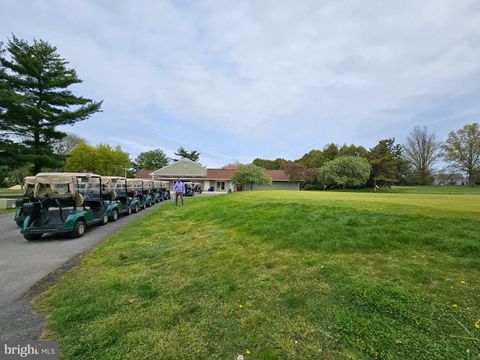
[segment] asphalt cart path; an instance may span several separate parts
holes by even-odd
[[[0,341],[9,341],[32,340],[39,338],[43,328],[43,318],[31,311],[29,298],[26,293],[31,292],[43,282],[48,285],[48,277],[55,277],[55,272],[59,272],[61,267],[68,268],[70,263],[74,263],[74,258],[79,256],[109,235],[141,216],[165,203],[164,202],[141,211],[137,214],[120,217],[118,221],[101,226],[94,226],[88,229],[83,238],[73,239],[66,236],[51,236],[35,241],[28,241],[24,239],[13,220],[14,214],[0,214]]]

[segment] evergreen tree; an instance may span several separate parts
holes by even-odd
[[[381,186],[389,185],[398,181],[396,177],[396,165],[395,156],[392,150],[395,139],[392,138],[388,139],[380,140],[378,144],[369,151],[368,159],[372,168],[370,178],[376,187],[378,183]]]
[[[333,143],[330,143],[323,148],[323,154],[325,158],[326,161],[330,161],[335,159],[339,154],[339,150],[337,145]]]
[[[81,83],[74,69],[67,68],[68,62],[59,55],[55,47],[44,41],[35,41],[31,44],[14,36],[8,41],[6,49],[10,58],[5,57],[5,51],[0,53],[0,131],[5,137],[1,139],[3,147],[7,141],[11,140],[10,145],[18,150],[22,145],[22,160],[33,164],[33,172],[37,173],[44,167],[54,167],[59,164],[53,153],[53,145],[67,135],[55,129],[62,125],[72,125],[79,121],[86,119],[96,112],[100,111],[102,102],[96,102],[90,99],[75,96],[68,89],[71,85]],[[17,141],[22,140],[22,144]]]
[[[184,158],[186,158],[196,162],[198,161],[200,154],[197,150],[187,151],[183,146],[179,147],[175,153],[175,155],[180,157],[180,159]],[[176,159],[176,161],[179,160],[179,159]]]
[[[278,170],[282,169],[282,164],[287,161],[286,160],[281,158],[278,158],[274,160],[270,160],[266,159],[257,158],[253,160],[253,164],[268,170]]]
[[[327,161],[322,151],[317,149],[314,149],[307,153],[302,156],[303,157],[298,160],[298,162],[304,165],[309,168],[319,168]]]

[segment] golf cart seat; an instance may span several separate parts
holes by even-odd
[[[78,193],[76,193],[75,196],[75,205],[76,207],[80,207],[82,206],[84,202],[84,198],[82,194]]]
[[[102,197],[106,200],[113,201],[117,199],[118,195],[116,191],[114,190],[110,190],[105,192],[104,192]]]
[[[59,193],[54,191],[52,192],[47,193],[48,198],[53,199],[68,199],[73,197],[71,193],[70,192],[64,193]]]

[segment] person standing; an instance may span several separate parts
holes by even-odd
[[[183,194],[184,196],[185,190],[185,184],[179,179],[178,178],[174,185],[175,199],[176,206],[178,206],[178,199],[180,196],[182,206],[184,205]]]

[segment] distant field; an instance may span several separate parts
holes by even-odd
[[[440,186],[394,186],[390,189],[381,189],[382,192],[400,193],[423,194],[453,194],[457,195],[464,194],[480,195],[480,187],[454,186],[448,185],[444,186],[438,185]]]
[[[73,270],[36,302],[36,307],[47,315],[48,325],[45,336],[59,341],[65,359],[116,359],[120,358],[183,359],[234,359],[241,353],[248,359],[475,359],[480,356],[480,330],[475,325],[480,318],[480,199],[477,194],[437,194],[422,186],[424,193],[413,188],[392,193],[267,191],[238,193],[215,197],[187,199],[185,208],[177,208],[170,204],[156,209],[115,234],[86,257],[82,266]]]
[[[390,188],[386,188],[378,189],[376,193],[389,193],[410,194],[444,194],[459,195],[463,194],[470,195],[480,195],[480,186],[475,187],[459,186],[448,185],[444,186],[429,185],[427,186],[393,186]],[[360,192],[375,193],[374,188],[362,188],[358,189],[347,189],[346,192]],[[331,191],[338,192],[342,192],[343,190],[337,189]]]

